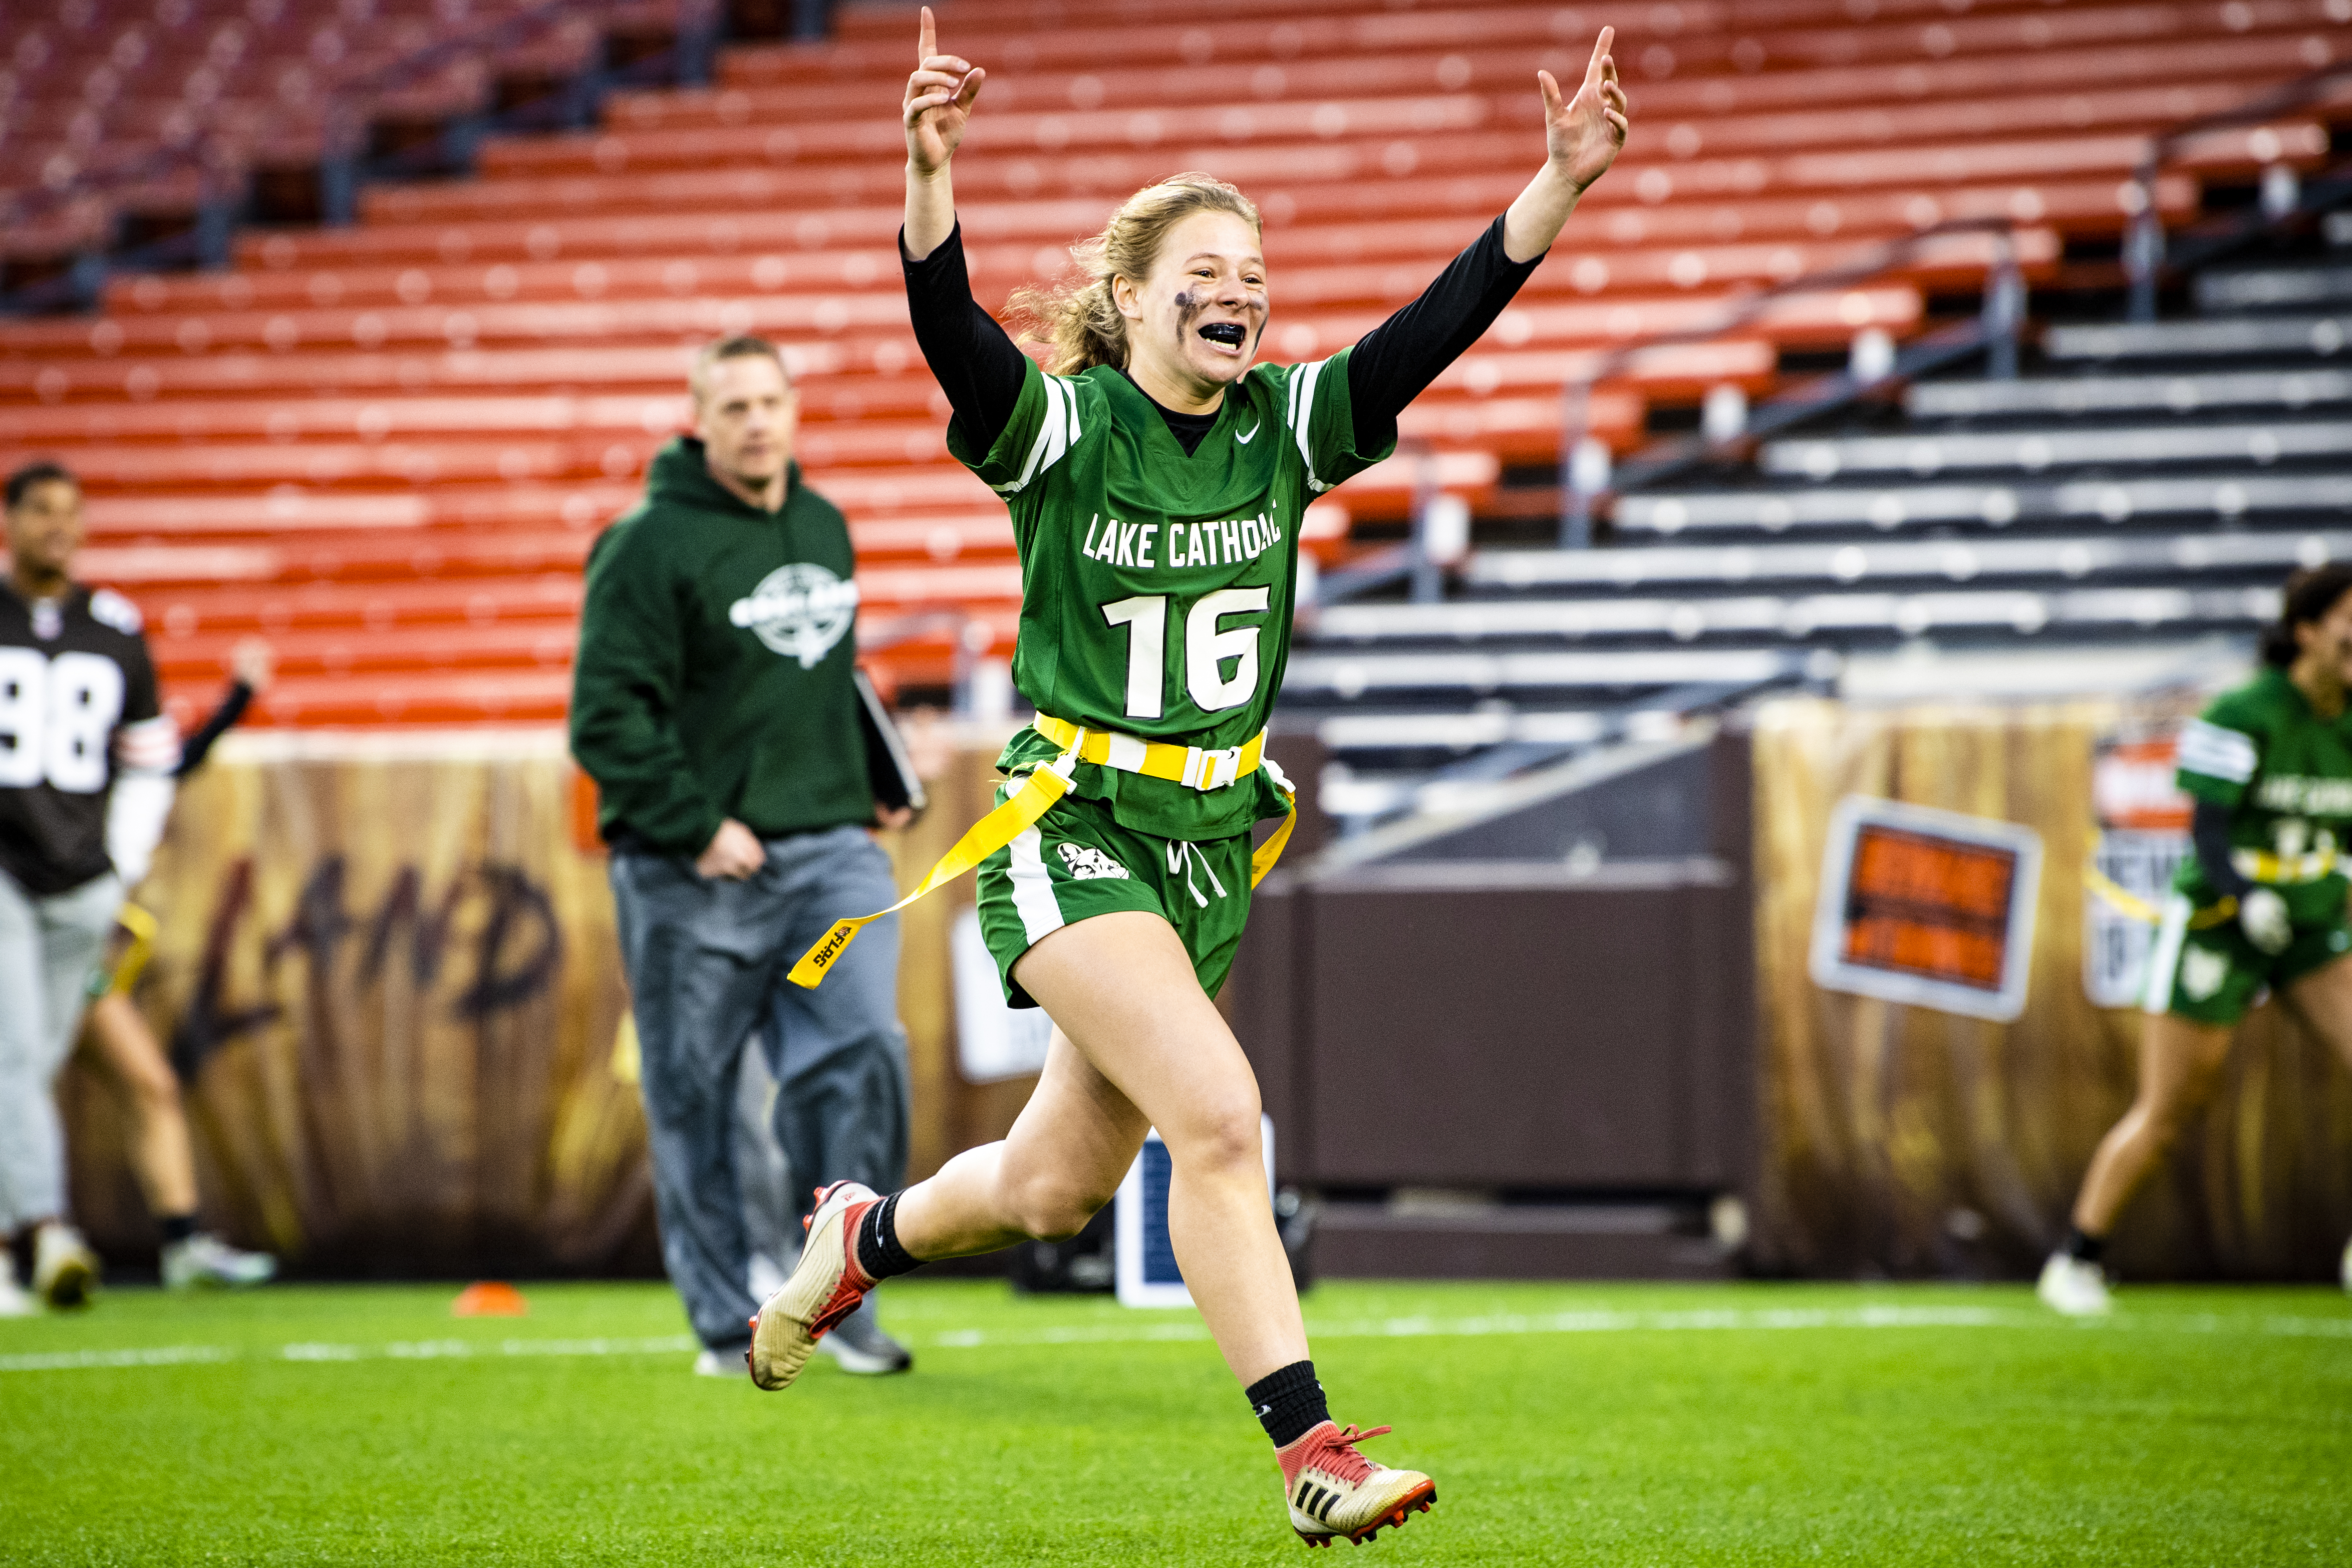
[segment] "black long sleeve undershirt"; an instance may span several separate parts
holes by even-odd
[[[253,688],[241,679],[235,679],[219,705],[203,726],[183,744],[180,762],[173,774],[174,779],[184,779],[202,766],[215,743],[244,716],[254,695]]]
[[[2191,822],[2191,846],[2208,883],[2229,897],[2242,897],[2253,885],[2232,863],[2230,839],[2231,813],[2229,808],[2200,800],[2194,803]]]
[[[1488,329],[1542,259],[1513,264],[1504,250],[1504,220],[1499,217],[1416,298],[1363,338],[1349,357],[1349,389],[1358,452],[1378,452],[1394,439],[1396,416]],[[971,297],[959,225],[940,246],[919,262],[907,256],[902,230],[899,243],[911,319],[919,345],[970,440],[982,448],[992,444],[1010,419],[1023,383],[1024,356],[1004,330]],[[1213,423],[1213,416],[1185,415],[1154,403],[1189,455]]]

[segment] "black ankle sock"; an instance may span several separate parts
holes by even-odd
[[[901,1193],[893,1193],[873,1205],[866,1212],[859,1228],[856,1250],[859,1267],[876,1282],[908,1272],[918,1267],[920,1260],[913,1258],[898,1241],[895,1228],[895,1213]]]
[[[2095,1265],[2102,1261],[2105,1238],[2088,1235],[2076,1227],[2070,1226],[2063,1248],[2067,1256],[2078,1261]]]
[[[1246,1389],[1253,1410],[1276,1448],[1286,1447],[1329,1418],[1324,1390],[1316,1377],[1311,1361],[1303,1360],[1276,1370]]]
[[[184,1241],[196,1232],[197,1219],[194,1214],[159,1216],[156,1219],[163,1245],[167,1246]]]

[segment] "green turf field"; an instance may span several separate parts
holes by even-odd
[[[448,1288],[289,1288],[194,1300],[119,1290],[81,1317],[0,1323],[0,1561],[26,1563],[1307,1563],[1284,1522],[1270,1451],[1191,1312],[1130,1313],[1102,1299],[1016,1300],[1000,1285],[912,1280],[887,1288],[885,1320],[919,1351],[912,1376],[856,1380],[822,1359],[785,1395],[693,1376],[675,1301],[658,1285],[533,1286],[526,1320],[451,1320]],[[1438,1478],[1439,1507],[1362,1550],[1396,1563],[2342,1563],[2352,1560],[2352,1301],[2324,1291],[2128,1291],[2114,1321],[2086,1327],[2044,1316],[2022,1290],[1797,1286],[1662,1287],[1325,1284],[1307,1298],[1320,1366],[1339,1418],[1398,1427],[1370,1451]]]

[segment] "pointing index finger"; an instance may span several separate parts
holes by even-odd
[[[919,37],[919,65],[927,60],[936,54],[936,26],[933,13],[927,5],[920,8],[920,16]]]
[[[1614,29],[1612,26],[1603,27],[1598,37],[1588,68],[1587,80],[1598,79],[1602,74],[1605,62],[1613,65],[1608,58],[1613,41]]]

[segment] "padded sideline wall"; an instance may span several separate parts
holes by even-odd
[[[555,734],[425,743],[234,737],[182,794],[164,850],[139,897],[162,921],[159,948],[135,998],[152,1025],[194,1070],[187,1092],[206,1220],[317,1275],[653,1272],[658,1270],[643,1119],[635,1086],[614,1073],[614,1041],[626,1004],[604,857],[573,843],[573,771]],[[946,932],[969,884],[936,895],[906,916],[900,998],[915,1079],[914,1175],[926,1174],[956,1149],[1002,1134],[1031,1082],[967,1086],[955,1071]],[[75,1212],[110,1257],[152,1256],[154,1236],[124,1157],[123,1121],[104,1082],[79,1062],[63,1074]],[[987,804],[993,745],[957,754],[922,824],[887,839],[903,876],[919,873]]]
[[[1869,711],[1799,699],[1764,708],[1754,731],[1758,977],[1762,1061],[1759,1192],[1753,1262],[1771,1271],[1801,1274],[2026,1274],[2063,1231],[2075,1189],[2098,1139],[2128,1105],[2136,1081],[2139,1014],[2093,1007],[2083,984],[2084,866],[2095,835],[2090,774],[2095,740],[2131,714],[2113,704]],[[2027,1009],[2014,1024],[2000,1025],[1822,990],[1808,977],[1808,947],[1829,812],[1848,793],[1879,796],[2028,824],[2042,835],[2046,851]],[[2110,1263],[2127,1279],[2328,1279],[2352,1225],[2352,1073],[2273,1002],[2242,1027],[2221,1093],[2118,1225]]]

